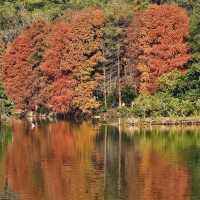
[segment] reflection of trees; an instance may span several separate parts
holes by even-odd
[[[108,126],[103,126],[97,131],[94,126],[88,123],[83,123],[78,126],[71,123],[63,122],[58,122],[38,127],[31,130],[26,122],[18,121],[14,121],[13,126],[14,138],[13,143],[9,148],[7,159],[8,168],[7,172],[8,176],[8,184],[19,196],[23,200],[27,199],[40,200],[111,200],[176,200],[187,200],[190,193],[190,183],[192,187],[191,191],[196,198],[198,196],[199,176],[200,169],[198,165],[200,156],[199,150],[200,138],[199,134],[192,132],[158,131],[156,130],[135,132],[134,134],[128,134],[124,132],[119,123],[119,127],[115,128]]]
[[[137,159],[135,149],[135,145],[132,143],[131,145],[127,145],[126,141],[126,137],[122,131],[120,127],[120,120],[119,122],[119,129],[107,126],[103,126],[100,130],[100,135],[97,136],[97,145],[101,146],[100,145],[104,144],[104,149],[101,149],[101,153],[104,154],[104,166],[105,172],[104,170],[105,182],[105,199],[110,200],[127,199],[132,200],[135,196],[137,192],[136,191],[132,186],[135,186],[136,175]],[[132,184],[128,185],[128,180]],[[132,195],[129,195],[130,192]],[[130,187],[130,191],[129,190]]]
[[[6,169],[6,162],[5,158],[8,147],[8,145],[12,143],[12,132],[10,127],[4,124],[1,124],[0,131],[0,199],[8,199],[12,200],[17,199],[15,194],[14,193],[9,187],[7,182]]]
[[[17,192],[22,200],[26,198],[36,200],[44,199],[53,200],[62,200],[66,199],[75,200],[79,199],[90,200],[102,199],[103,191],[103,171],[101,168],[103,162],[98,154],[95,150],[94,142],[95,130],[86,124],[83,124],[78,127],[74,127],[68,123],[61,122],[55,123],[30,131],[26,123],[19,121],[15,121],[13,124],[14,140],[8,154],[8,179],[9,183],[15,192]]]
[[[8,143],[9,145],[12,141],[12,132],[11,128],[7,125],[1,125],[0,128],[0,159],[1,161],[4,157],[7,149]]]
[[[187,135],[176,136],[171,133],[167,135],[161,133],[150,131],[132,134],[132,135],[127,134],[121,130],[113,127],[104,127],[107,133],[106,136],[106,187],[106,199],[118,199],[122,196],[124,199],[133,200],[171,200],[187,200],[189,193],[189,174],[187,166],[181,160],[180,153],[182,156],[184,147],[188,147],[189,143],[187,142],[183,143],[185,137],[189,139]],[[192,145],[194,138],[190,140]],[[101,133],[104,133],[103,129]]]
[[[161,155],[152,148],[147,145],[141,153],[141,159],[139,173],[140,178],[141,176],[140,187],[140,198],[138,199],[147,200],[188,200],[188,192],[189,188],[188,181],[188,174],[187,169],[183,165],[179,164],[172,163],[162,158]]]
[[[137,140],[140,144],[141,150],[146,146],[151,145],[154,150],[159,153],[163,160],[168,160],[172,159],[172,160],[184,163],[185,167],[187,167],[187,174],[190,175],[188,189],[190,193],[191,199],[200,199],[200,192],[199,188],[200,178],[200,135],[199,128],[192,127],[188,128],[183,127],[182,129],[176,129],[174,128],[162,131],[158,129],[153,130],[149,131],[144,131],[136,133],[130,140]]]
[[[198,148],[194,145],[195,146],[192,146],[187,150],[186,157],[187,164],[189,169],[191,173],[191,198],[192,200],[196,200],[200,199],[200,185],[199,187],[200,181],[200,148]]]

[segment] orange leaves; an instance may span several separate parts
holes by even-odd
[[[185,40],[188,36],[189,32],[189,20],[185,10],[174,5],[150,5],[145,11],[135,14],[132,22],[129,27],[128,32],[128,38],[129,42],[128,51],[131,62],[132,67],[136,67],[140,73],[140,77],[143,81],[140,85],[140,92],[145,92],[152,93],[156,91],[158,87],[157,83],[157,79],[164,73],[168,72],[176,68],[181,69],[183,65],[187,63],[190,58],[188,45],[186,44]],[[145,71],[138,66],[143,66],[143,65],[149,68],[149,75],[147,80],[145,78],[147,69]]]
[[[92,94],[95,87],[89,87],[89,83],[90,79],[94,80],[93,76],[95,76],[95,69],[96,65],[102,61],[102,29],[104,20],[102,11],[95,9],[89,9],[73,13],[64,21],[60,21],[53,25],[52,31],[47,38],[47,44],[48,48],[45,53],[44,57],[44,61],[42,65],[42,69],[48,74],[53,77],[55,82],[53,87],[56,88],[62,87],[62,88],[66,87],[67,88],[66,92],[58,94],[56,92],[52,92],[52,94],[57,94],[50,97],[50,104],[52,105],[54,111],[70,111],[70,108],[73,106],[85,112],[86,111],[82,106],[84,102],[82,99],[90,101],[90,99],[94,99]],[[98,104],[96,101],[95,105],[91,105],[91,106],[87,111],[94,108]],[[68,80],[69,78],[72,82],[63,82],[63,80]],[[78,92],[77,88],[82,88]],[[61,79],[61,75],[62,77],[62,82]],[[82,85],[87,87],[80,86]],[[57,86],[55,87],[55,83]]]
[[[68,112],[72,107],[77,85],[82,89],[78,99],[76,94],[76,101],[80,107],[72,109],[81,109],[82,101],[83,97],[91,98],[95,103],[93,96],[93,91],[95,87],[87,87],[87,82],[94,81],[96,86],[95,75],[96,77],[96,66],[102,62],[102,40],[103,34],[102,29],[104,25],[104,19],[103,12],[98,9],[90,8],[80,11],[72,12],[65,17],[51,24],[47,24],[40,22],[34,24],[27,30],[23,32],[11,45],[4,58],[5,63],[4,68],[4,76],[7,92],[14,102],[16,107],[24,110],[28,110],[36,108],[38,104],[43,105],[56,112]],[[84,87],[80,87],[83,83]],[[93,104],[92,107],[88,109],[93,109]]]
[[[48,35],[46,39],[46,43],[47,47],[46,51],[44,53],[43,61],[41,67],[42,71],[43,71],[50,76],[56,77],[55,76],[59,73],[60,69],[60,66],[63,54],[63,50],[65,47],[64,39],[66,40],[68,37],[70,31],[70,27],[66,24],[62,22],[63,23],[58,23],[51,26],[51,31]]]
[[[49,92],[50,99],[48,103],[48,107],[52,109],[53,111],[57,112],[58,109],[59,111],[60,112],[66,112],[70,111],[70,107],[72,99],[74,96],[74,90],[72,90],[77,84],[76,80],[72,79],[70,81],[70,77],[63,76],[53,82],[50,87],[51,87],[50,94]]]

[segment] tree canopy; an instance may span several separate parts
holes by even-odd
[[[130,64],[132,67],[136,67],[139,72],[140,80],[139,91],[153,93],[159,88],[158,82],[158,78],[163,74],[171,71],[174,69],[178,69],[182,70],[184,65],[190,60],[189,47],[187,43],[186,44],[186,39],[189,35],[189,19],[184,9],[178,7],[173,5],[155,5],[147,7],[147,9],[134,15],[132,22],[129,27],[128,32],[128,52],[130,59]]]
[[[8,48],[4,57],[4,80],[7,93],[12,99],[16,108],[24,110],[36,110],[39,105],[45,106],[51,110],[58,112],[68,112],[72,109],[79,109],[84,112],[94,108],[98,107],[98,104],[93,96],[93,91],[100,79],[97,68],[99,63],[103,61],[102,52],[102,28],[104,24],[104,17],[101,10],[91,8],[84,10],[78,12],[74,11],[56,22],[52,23],[39,22],[35,23],[29,28],[17,37],[13,43]]]
[[[147,103],[152,102],[156,99],[160,102],[162,98],[166,98],[166,102],[180,114],[180,109],[187,105],[191,108],[191,112],[186,111],[181,113],[191,114],[199,106],[194,102],[200,95],[199,85],[200,47],[200,34],[199,30],[200,20],[200,0],[87,0],[83,1],[77,0],[6,0],[0,2],[0,62],[2,82],[2,94],[7,94],[13,102],[15,108],[27,111],[31,110],[35,111],[43,107],[50,111],[59,112],[78,112],[91,113],[99,108],[102,104],[112,106],[120,105],[120,100],[130,107],[133,100],[138,104],[137,110]]]

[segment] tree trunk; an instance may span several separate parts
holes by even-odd
[[[103,68],[104,78],[104,105],[107,110],[107,97],[106,84],[106,71],[105,64]]]
[[[119,107],[123,106],[122,105],[121,94],[121,76],[120,69],[121,71],[120,66],[120,44],[118,44],[118,102],[119,100],[118,104],[119,102]]]

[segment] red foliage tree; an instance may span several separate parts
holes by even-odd
[[[93,96],[93,91],[97,84],[97,78],[96,67],[102,62],[102,29],[104,25],[104,16],[102,10],[91,8],[80,11],[72,12],[61,19],[51,24],[47,24],[40,22],[35,24],[20,35],[8,49],[4,59],[4,77],[7,93],[12,99],[17,109],[28,110],[35,109],[38,105],[42,105],[56,112],[67,112],[73,109],[79,109],[84,112],[88,112],[92,109],[97,107],[98,103]],[[89,102],[93,102],[87,106],[82,99],[83,98]]]
[[[158,78],[163,74],[171,71],[174,69],[183,69],[184,64],[188,62],[190,58],[188,44],[184,41],[188,37],[189,31],[189,20],[185,10],[181,8],[174,5],[151,5],[145,10],[134,15],[132,22],[129,27],[128,32],[128,39],[129,43],[128,48],[128,55],[130,59],[130,63],[131,67],[135,67],[139,72],[140,81],[139,88],[140,92],[154,93],[159,87],[158,82]]]
[[[33,24],[31,28],[23,32],[7,49],[7,51],[4,57],[4,69],[3,73],[5,84],[5,88],[7,93],[12,99],[15,104],[17,109],[21,109],[24,110],[28,109],[32,109],[34,105],[34,97],[38,95],[40,88],[39,88],[41,83],[39,83],[40,75],[40,71],[37,65],[39,61],[36,61],[39,56],[35,52],[42,48],[44,41],[44,35],[48,34],[48,29],[46,24],[42,22],[38,22],[37,24]]]

